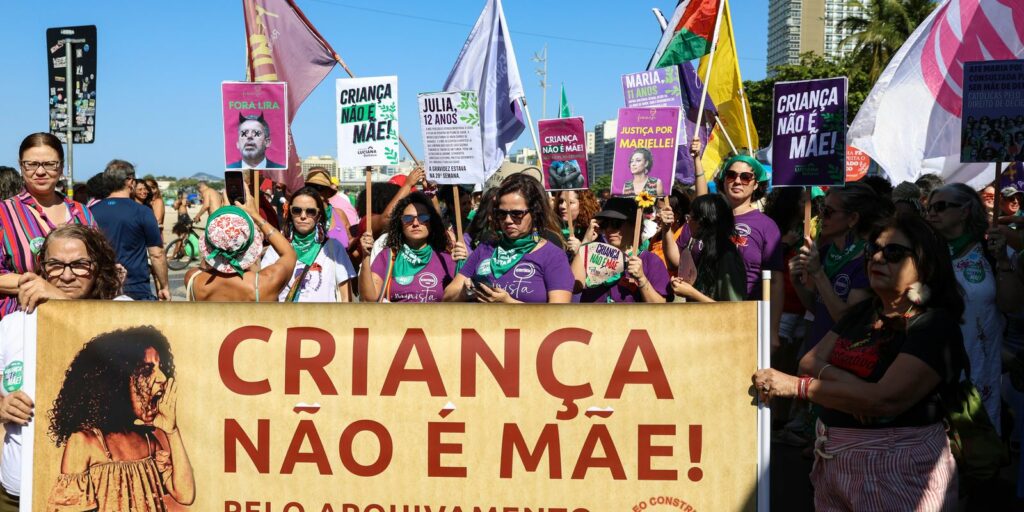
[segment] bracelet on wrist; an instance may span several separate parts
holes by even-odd
[[[820,380],[823,373],[826,369],[834,365],[830,364],[827,364],[821,368],[818,373],[817,378],[818,379]]]

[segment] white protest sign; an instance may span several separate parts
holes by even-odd
[[[425,168],[427,179],[440,184],[472,184],[483,183],[486,178],[483,160],[478,100],[475,91],[427,93],[418,94],[419,113],[426,164]]]
[[[622,251],[606,243],[595,242],[583,245],[586,274],[586,288],[592,288],[604,285],[611,279],[615,278],[623,273],[625,269],[625,258]]]
[[[397,80],[395,76],[338,79],[336,83],[336,99],[338,151],[338,163],[344,167],[354,167],[398,165],[399,161],[398,108]]]

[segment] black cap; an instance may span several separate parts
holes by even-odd
[[[637,207],[636,201],[632,198],[624,197],[611,197],[606,202],[603,209],[595,215],[595,218],[603,218],[623,220],[635,219]]]

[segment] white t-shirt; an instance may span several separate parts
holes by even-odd
[[[306,274],[299,292],[298,302],[338,302],[338,286],[356,277],[356,272],[350,259],[344,247],[337,240],[328,238],[314,261],[310,271]],[[297,262],[293,274],[279,294],[279,302],[285,301],[295,282],[306,266],[301,262]],[[265,268],[278,260],[279,256],[271,247],[266,253],[262,261],[261,268]]]

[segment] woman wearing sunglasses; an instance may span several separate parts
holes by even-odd
[[[699,247],[699,258],[696,267],[696,277],[692,283],[682,277],[673,278],[671,284],[674,293],[690,301],[701,302],[734,301],[744,300],[746,292],[746,272],[743,262],[735,245],[732,240],[734,223],[731,209],[725,199],[719,195],[706,195],[698,197],[692,204],[687,223],[689,232],[693,234],[690,244]]]
[[[456,264],[448,250],[449,243],[443,220],[434,207],[431,199],[421,192],[414,192],[398,201],[384,233],[385,247],[372,262],[367,257],[361,264],[359,286],[363,302],[440,302],[444,295],[446,286],[453,280],[456,270]],[[370,253],[374,240],[367,233],[361,239],[365,253]],[[452,251],[460,259],[465,259],[465,243],[458,243]]]
[[[610,278],[603,283],[589,283],[586,270],[589,246],[584,246],[573,260],[572,267],[577,289],[581,289],[580,303],[606,303],[629,302],[664,303],[669,295],[669,277],[667,269],[659,257],[650,251],[643,251],[636,255],[630,246],[633,242],[637,209],[635,201],[630,198],[612,197],[606,203],[604,209],[595,216],[598,226],[598,231],[603,241],[621,251],[626,259],[624,272]]]
[[[558,240],[560,227],[553,212],[546,192],[538,180],[521,172],[506,178],[499,187],[492,208],[487,213],[498,240],[481,243],[471,254],[457,276],[445,290],[444,301],[474,301],[490,303],[570,303],[574,282],[573,274],[562,247],[549,241],[548,236]]]
[[[295,192],[287,209],[282,233],[289,241],[296,253],[297,259],[292,275],[277,296],[280,302],[351,302],[350,282],[357,275],[343,244],[339,240],[328,236],[328,215],[325,209],[329,206],[315,187],[306,186]],[[269,267],[280,258],[272,246],[263,257],[262,267]]]
[[[952,267],[966,306],[960,327],[971,365],[971,379],[981,394],[989,418],[998,431],[1000,430],[1000,378],[1002,371],[1001,354],[1005,324],[1004,313],[1012,312],[1017,306],[1015,299],[1019,282],[1013,274],[1005,247],[1005,238],[997,231],[989,232],[989,245],[985,242],[988,223],[983,203],[977,192],[963,184],[949,184],[933,190],[928,199],[927,220],[948,244],[947,252],[952,256]]]
[[[880,220],[891,215],[894,208],[890,202],[880,197],[868,186],[861,183],[851,183],[844,187],[833,187],[828,191],[819,214],[820,231],[818,244],[808,237],[796,256],[789,261],[791,279],[798,297],[805,308],[813,313],[814,317],[799,353],[800,357],[817,344],[850,307],[870,297],[869,283],[865,268],[863,254],[868,235]]]
[[[909,214],[888,219],[872,232],[864,252],[873,297],[850,307],[846,314],[800,362],[800,378],[771,369],[759,370],[751,377],[762,402],[777,398],[803,398],[822,407],[817,426],[814,467],[811,473],[816,510],[948,510],[957,504],[957,471],[946,433],[944,400],[952,397],[967,359],[958,325],[965,304],[958,292],[947,249],[923,219]]]

